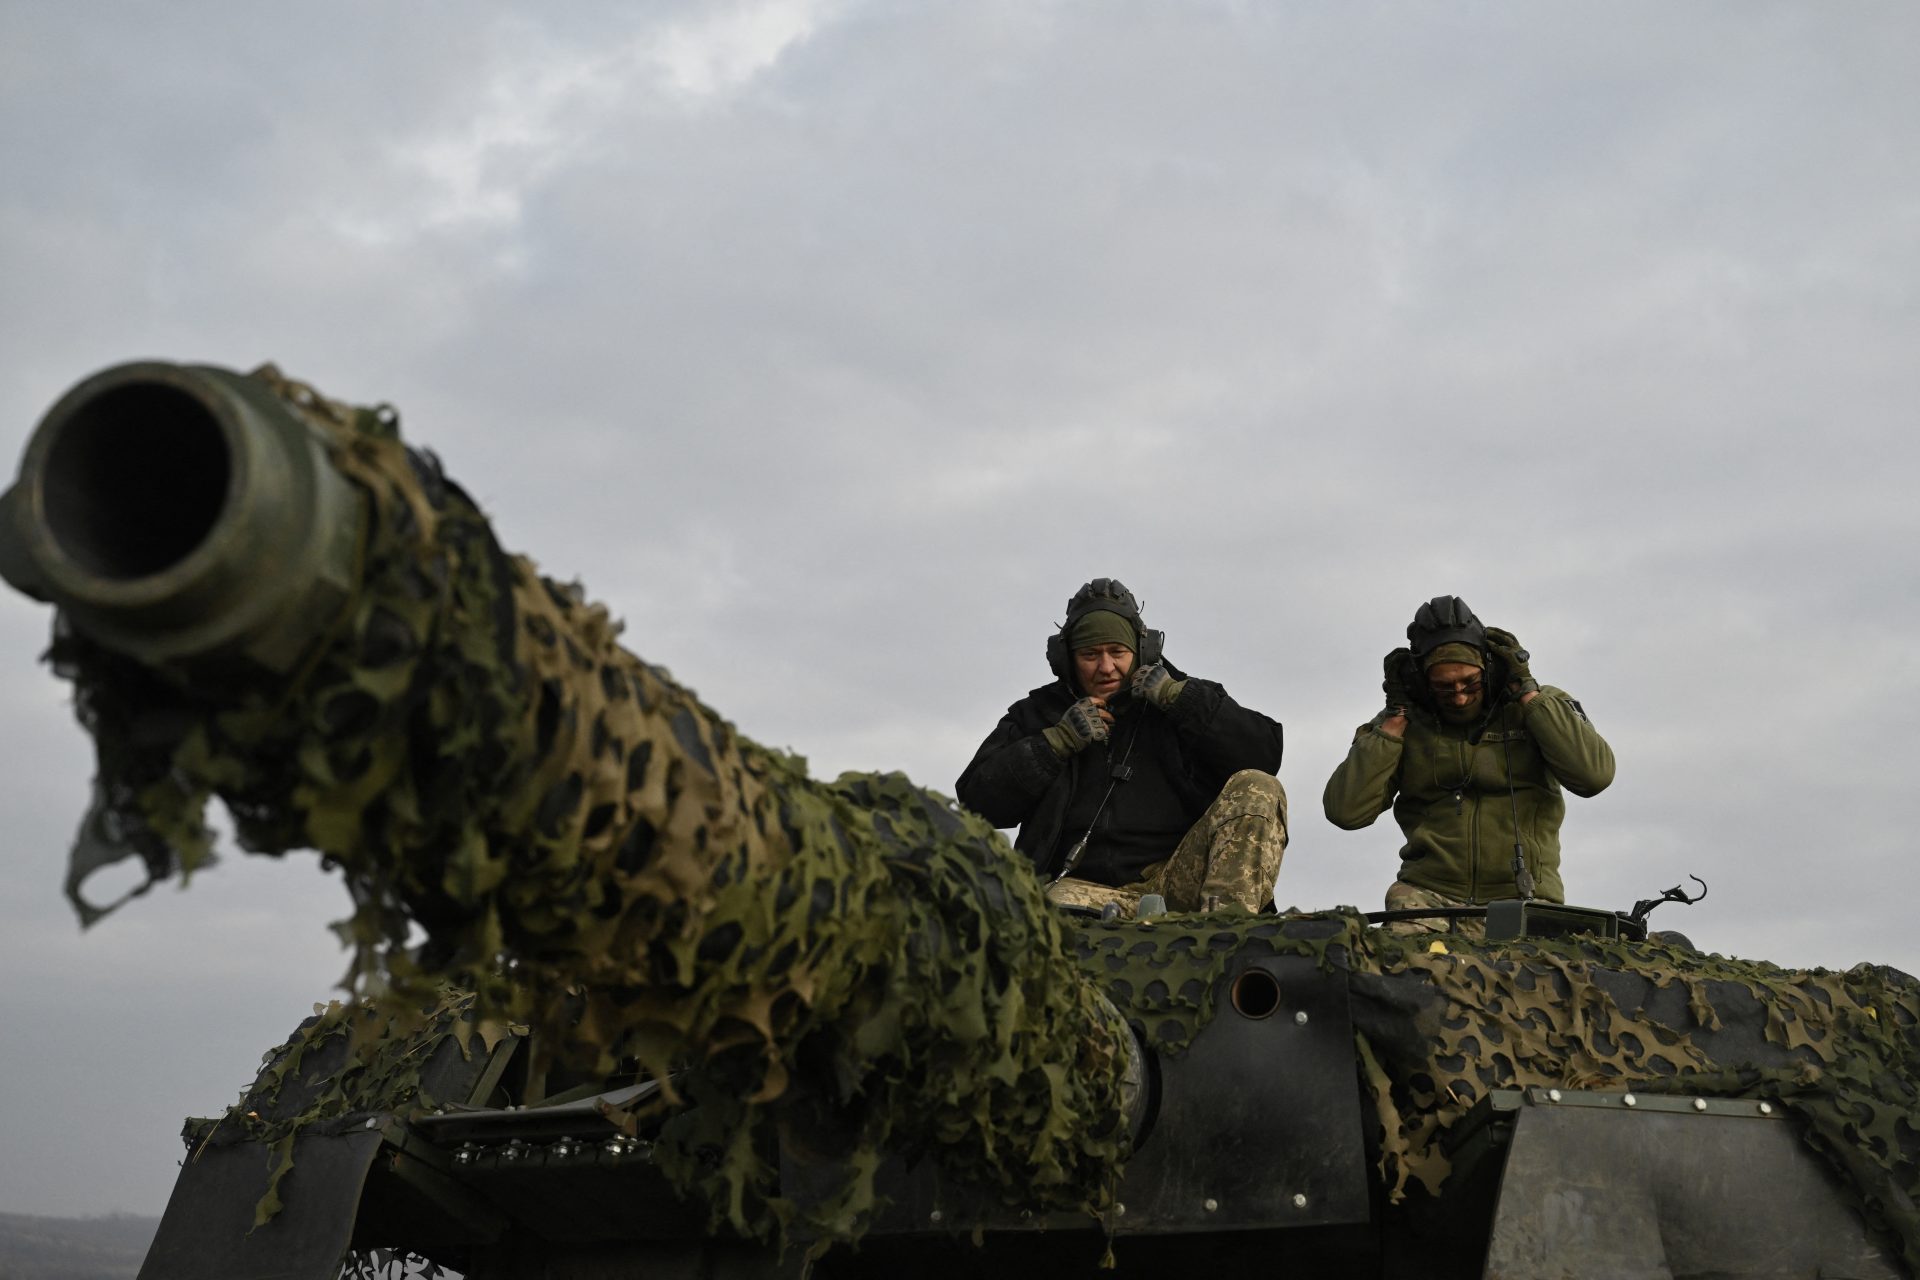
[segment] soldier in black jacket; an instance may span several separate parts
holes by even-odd
[[[1218,683],[1188,677],[1163,659],[1164,633],[1144,628],[1134,596],[1117,580],[1101,578],[1084,585],[1069,601],[1066,622],[1048,641],[1047,657],[1056,678],[1011,706],[956,784],[960,801],[1002,828],[1020,826],[1016,847],[1030,856],[1057,903],[1098,908],[1112,901],[1129,915],[1145,893],[1160,893],[1171,910],[1273,909],[1273,889],[1287,841],[1286,797],[1276,775],[1282,755],[1281,725],[1236,703]]]

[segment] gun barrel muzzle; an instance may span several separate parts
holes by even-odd
[[[0,574],[27,594],[56,604],[75,628],[110,648],[152,664],[235,649],[274,671],[289,670],[350,595],[362,519],[358,492],[330,465],[326,441],[259,380],[214,367],[142,362],[112,367],[76,385],[47,412],[28,443],[17,484],[0,499]]]

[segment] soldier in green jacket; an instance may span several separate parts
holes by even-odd
[[[1559,831],[1565,808],[1563,790],[1590,797],[1607,787],[1615,775],[1613,754],[1577,701],[1558,688],[1539,686],[1529,669],[1529,654],[1511,633],[1484,626],[1459,597],[1441,596],[1422,606],[1408,629],[1409,648],[1394,649],[1385,659],[1385,708],[1357,732],[1348,755],[1327,783],[1322,801],[1327,819],[1345,830],[1363,829],[1390,806],[1405,838],[1397,880],[1387,892],[1387,909],[1475,905],[1498,899],[1532,896],[1562,902]]]

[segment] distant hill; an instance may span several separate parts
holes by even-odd
[[[0,1280],[133,1280],[156,1232],[159,1219],[120,1214],[90,1218],[50,1218],[0,1213]]]

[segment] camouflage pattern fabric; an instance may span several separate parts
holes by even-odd
[[[1074,931],[1082,966],[1104,987],[1107,995],[1157,1052],[1179,1054],[1215,1015],[1219,983],[1231,963],[1251,950],[1314,958],[1331,976],[1349,969],[1365,927],[1355,915],[1336,913],[1289,915],[1172,914],[1144,922],[1088,922]]]
[[[1405,936],[1432,934],[1455,934],[1476,941],[1485,938],[1485,923],[1483,918],[1431,918],[1388,922],[1380,926],[1388,932]],[[1385,897],[1385,909],[1389,911],[1466,907],[1474,905],[1466,900],[1402,881],[1397,881],[1388,888]]]
[[[1155,877],[1171,911],[1203,911],[1235,906],[1253,912],[1272,909],[1276,882],[1288,840],[1287,798],[1277,777],[1257,770],[1243,770],[1232,775]]]
[[[1067,876],[1048,886],[1046,897],[1055,904],[1099,911],[1110,903],[1118,906],[1121,919],[1134,919],[1142,896],[1161,893],[1171,912],[1192,912],[1236,908],[1252,912],[1269,911],[1288,840],[1287,798],[1277,777],[1257,770],[1234,773],[1167,860],[1149,866],[1139,881],[1116,888]]]
[[[1083,963],[1106,983],[1109,995],[1160,1052],[1179,1052],[1209,1020],[1228,965],[1248,949],[1312,957],[1335,979],[1345,976],[1356,1034],[1355,1059],[1378,1126],[1379,1173],[1391,1199],[1439,1190],[1451,1170],[1442,1145],[1447,1132],[1489,1090],[1532,1086],[1768,1099],[1786,1107],[1808,1143],[1849,1187],[1866,1221],[1895,1241],[1907,1268],[1920,1271],[1920,985],[1899,971],[1864,965],[1842,973],[1790,970],[1667,946],[1591,939],[1493,943],[1429,934],[1405,938],[1368,925],[1355,913],[1277,917],[1165,917],[1143,924],[1088,924],[1079,931]]]
[[[257,1078],[235,1105],[216,1121],[188,1121],[195,1156],[202,1147],[258,1142],[270,1149],[269,1185],[255,1208],[255,1228],[267,1223],[282,1209],[281,1185],[293,1168],[294,1139],[304,1133],[329,1134],[360,1125],[368,1112],[408,1113],[466,1101],[465,1096],[436,1096],[435,1050],[450,1042],[464,1059],[484,1058],[499,1042],[528,1029],[475,1017],[473,995],[447,988],[432,1005],[387,1011],[366,1003],[331,1002],[314,1006],[314,1014],[276,1052],[269,1054]]]
[[[1110,905],[1116,907],[1119,919],[1134,919],[1140,899],[1149,889],[1142,885],[1120,887],[1110,886],[1069,876],[1058,879],[1046,887],[1045,898],[1054,905],[1098,913]]]
[[[1851,1186],[1867,1223],[1897,1240],[1908,1269],[1920,1263],[1920,984],[1898,971],[1863,965],[1843,973],[1789,970],[1651,943],[1606,942],[1595,938],[1494,944],[1397,938],[1375,929],[1369,936],[1368,974],[1352,981],[1362,1061],[1374,1088],[1383,1127],[1381,1171],[1392,1195],[1401,1195],[1412,1180],[1434,1190],[1447,1174],[1439,1136],[1490,1088],[1536,1086],[1777,1099],[1796,1117],[1806,1141]]]
[[[443,978],[473,992],[472,1019],[532,1027],[534,1087],[554,1060],[604,1074],[631,1057],[699,1105],[658,1149],[665,1168],[740,1230],[761,1234],[794,1222],[825,1240],[859,1234],[881,1150],[929,1150],[956,1177],[1032,1205],[1100,1211],[1109,1203],[1129,1140],[1123,1117],[1124,1024],[1076,968],[1026,861],[980,819],[894,774],[811,781],[801,760],[754,745],[667,674],[621,650],[607,610],[498,549],[486,520],[430,457],[402,446],[394,414],[337,405],[265,369],[255,375],[325,442],[335,465],[366,497],[359,592],[290,682],[210,659],[151,671],[60,627],[51,653],[98,748],[98,820],[161,876],[207,860],[206,800],[222,797],[245,849],[272,855],[312,847],[341,872],[357,908],[337,929],[353,949],[352,992],[379,1016],[406,1019],[435,1004]],[[848,1175],[839,1194],[800,1208],[782,1201],[764,1155],[778,1132],[834,1135]],[[284,1144],[298,1118],[261,1137]],[[423,945],[408,946],[409,921],[425,930]]]

